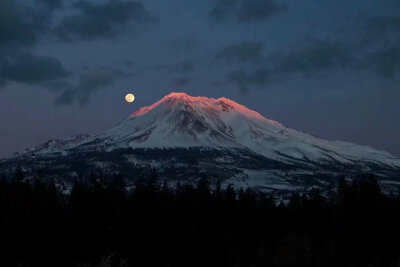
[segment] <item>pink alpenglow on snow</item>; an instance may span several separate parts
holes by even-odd
[[[217,99],[213,98],[209,98],[200,96],[194,97],[182,92],[172,92],[153,104],[149,106],[142,107],[130,115],[130,117],[141,116],[147,113],[152,110],[158,106],[162,103],[167,103],[174,104],[179,101],[183,103],[200,108],[207,108],[214,109],[216,108],[227,112],[232,109],[233,109],[245,116],[251,118],[256,118],[262,120],[267,120],[272,123],[283,126],[279,123],[271,120],[269,120],[257,112],[249,109],[246,107],[230,99],[223,97]]]

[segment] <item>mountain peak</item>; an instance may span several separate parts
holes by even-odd
[[[188,106],[197,107],[202,109],[217,110],[224,112],[236,111],[246,117],[259,119],[260,120],[266,120],[273,124],[279,126],[283,126],[279,123],[271,120],[269,120],[257,112],[250,109],[232,100],[225,97],[215,98],[211,98],[200,96],[191,96],[186,93],[182,92],[172,92],[153,104],[148,106],[144,106],[133,113],[129,116],[130,118],[144,115],[157,107],[163,103],[167,103],[168,105],[173,106],[182,103]]]
[[[190,98],[193,97],[187,94],[188,93],[180,92],[171,92],[171,93],[165,96],[164,99],[171,98]]]
[[[143,107],[132,114],[123,123],[107,132],[107,136],[112,140],[120,139],[122,136],[126,136],[129,141],[127,146],[132,147],[177,147],[181,146],[188,147],[194,146],[225,147],[246,147],[247,142],[253,146],[255,140],[260,140],[267,135],[273,135],[285,129],[285,127],[278,122],[267,119],[260,114],[230,99],[223,97],[217,99],[200,96],[191,96],[182,92],[172,92],[151,105]]]
[[[130,115],[129,117],[132,117],[141,116],[147,113],[152,110],[156,107],[160,105],[161,103],[172,100],[176,101],[183,100],[190,100],[196,98],[188,95],[188,94],[181,92],[173,92],[169,94],[163,97],[163,98],[151,105],[142,107]]]

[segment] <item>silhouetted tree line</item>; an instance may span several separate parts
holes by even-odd
[[[230,185],[223,191],[218,183],[211,190],[208,178],[201,178],[196,186],[178,183],[172,190],[167,183],[159,180],[155,171],[148,180],[139,182],[133,189],[127,191],[123,177],[109,177],[94,174],[87,178],[77,179],[70,194],[63,194],[41,174],[29,182],[24,179],[23,173],[19,170],[14,177],[3,177],[0,182],[0,266],[208,266],[371,266],[400,266],[400,197],[383,195],[373,175],[350,183],[341,180],[336,195],[327,199],[316,190],[304,195],[294,194],[288,203],[277,202],[272,195],[257,195],[249,190],[236,191]],[[96,265],[103,256],[103,265]]]

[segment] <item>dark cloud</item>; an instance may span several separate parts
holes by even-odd
[[[363,22],[360,26],[350,30],[342,36],[327,40],[307,40],[306,44],[299,48],[286,54],[277,54],[270,58],[271,60],[270,65],[275,76],[294,73],[307,74],[317,74],[323,71],[328,71],[347,70],[355,72],[368,72],[377,76],[389,79],[393,79],[400,70],[400,17],[388,17],[380,16],[371,18]]]
[[[47,10],[35,9],[26,5],[19,1],[13,0],[0,0],[0,49],[4,49],[4,47],[11,47],[32,45],[36,43],[39,38],[48,28],[48,20],[50,15]]]
[[[391,32],[396,33],[397,31],[397,35],[400,35],[400,17],[392,16],[377,16],[375,17],[369,18],[366,23],[365,26],[366,29],[373,32],[374,33],[386,33]]]
[[[38,4],[41,4],[47,8],[51,9],[52,10],[61,8],[63,6],[63,2],[60,0],[36,0],[40,3]]]
[[[237,12],[237,20],[244,22],[257,22],[269,19],[273,15],[281,12],[287,9],[285,5],[279,4],[273,0],[246,0],[241,2],[240,6]]]
[[[195,40],[191,38],[186,38],[188,39],[180,39],[172,41],[171,45],[173,49],[175,49],[187,51],[192,51],[196,45],[196,41]]]
[[[54,0],[34,0],[29,6],[26,1],[10,0],[2,0],[0,3],[0,87],[10,82],[15,82],[38,85],[52,81],[63,79],[69,76],[69,72],[64,67],[58,59],[48,56],[39,56],[32,53],[30,48],[35,46],[41,38],[43,38],[49,32],[52,13],[55,9],[61,6],[61,2]]]
[[[165,70],[169,72],[181,73],[185,73],[192,72],[194,69],[192,61],[188,60],[184,60],[186,61],[179,62],[175,64],[169,65],[160,65],[153,67],[157,70]]]
[[[130,68],[134,67],[134,61],[130,60],[126,60],[125,63],[125,65],[129,67]]]
[[[232,12],[234,12],[236,8],[237,4],[237,0],[215,0],[215,5],[213,9],[209,12],[210,17],[216,20],[222,20],[230,16]]]
[[[51,91],[61,91],[62,95],[56,100],[57,104],[69,104],[78,99],[81,105],[85,105],[89,100],[92,93],[104,87],[111,85],[120,72],[105,68],[91,70],[80,75],[78,85],[73,87],[67,79],[73,75],[67,71],[59,60],[53,57],[35,55],[31,50],[40,40],[55,34],[63,40],[82,39],[91,39],[114,36],[129,20],[141,24],[149,23],[154,20],[140,2],[133,1],[111,0],[98,4],[87,1],[79,1],[74,3],[72,7],[78,13],[73,15],[62,18],[60,24],[54,28],[52,24],[52,16],[55,10],[63,8],[63,2],[59,0],[36,0],[30,3],[16,0],[0,0],[0,86],[4,86],[9,82],[16,82],[31,85],[39,85]]]
[[[52,17],[55,10],[64,8],[62,0],[33,0],[31,4],[27,4],[27,2],[22,0],[0,0],[0,47],[13,46],[22,46],[35,45],[41,37],[55,35],[61,40],[92,40],[98,38],[113,38],[128,22],[132,21],[138,24],[145,24],[156,21],[156,18],[150,15],[141,2],[135,1],[111,0],[97,4],[89,1],[78,1],[72,4],[72,9],[76,12],[72,15],[68,15],[62,18],[59,24],[54,27]]]
[[[56,105],[64,105],[71,104],[77,100],[81,106],[85,106],[89,101],[92,94],[101,89],[111,86],[115,81],[117,77],[125,75],[120,71],[115,69],[107,68],[96,68],[89,71],[80,75],[78,85],[76,86],[64,85],[65,88],[55,101]]]
[[[39,56],[24,52],[10,51],[0,56],[0,76],[3,81],[3,83],[11,81],[29,84],[39,84],[43,82],[62,79],[68,77],[69,73],[57,59],[47,56]]]
[[[285,54],[279,54],[277,53],[262,61],[261,67],[254,71],[234,71],[227,74],[228,81],[237,85],[241,90],[250,87],[261,87],[270,81],[275,81],[284,80],[287,76],[297,74],[308,76],[315,76],[325,72],[330,72],[348,70],[356,72],[367,71],[380,76],[388,78],[393,78],[396,72],[400,70],[400,51],[396,48],[392,48],[383,50],[381,49],[371,52],[364,52],[358,53],[354,47],[343,42],[324,40],[316,40],[310,41],[296,49]]]
[[[362,56],[358,65],[357,66],[359,70],[364,71],[368,71],[388,79],[392,79],[396,77],[396,75],[400,70],[400,46],[392,46],[392,47],[381,49],[371,52],[364,52]]]
[[[362,40],[359,45],[359,47],[363,48],[360,60],[359,69],[364,71],[366,70],[374,73],[389,79],[395,78],[397,73],[400,71],[400,16],[378,16],[368,19],[364,25],[362,33],[363,35]]]
[[[191,78],[187,76],[182,76],[184,77],[178,77],[173,80],[173,85],[178,86],[185,86],[189,84],[189,83],[193,81],[192,80]]]
[[[32,5],[27,5],[26,2],[14,0],[2,0],[0,3],[0,87],[10,82],[16,82],[36,85],[68,77],[69,73],[64,67],[58,59],[48,56],[39,56],[32,53],[29,49],[36,45],[39,40],[48,33],[50,27],[50,21],[53,9],[58,6],[57,1],[52,2],[44,0],[40,0],[34,1]],[[51,3],[51,10],[49,5]]]
[[[145,8],[141,2],[133,1],[110,0],[106,2],[98,4],[94,4],[88,1],[79,1],[74,4],[73,7],[78,13],[64,18],[56,28],[55,32],[61,40],[91,40],[101,38],[113,38],[130,21],[136,22],[138,24],[146,24],[156,21],[156,18],[151,15]]]
[[[354,59],[352,57],[348,47],[342,43],[334,41],[309,41],[306,45],[299,49],[291,52],[285,55],[276,55],[271,57],[271,64],[274,72],[279,74],[290,73],[296,73],[309,74],[318,71],[328,71],[338,69],[343,69],[349,67]]]
[[[256,48],[251,49],[247,46],[233,45],[227,47],[217,54],[217,58],[223,59],[227,61],[242,63],[249,62],[257,62],[257,71],[242,70],[229,72],[227,76],[228,81],[235,84],[241,89],[252,87],[261,87],[270,81],[276,81],[285,80],[291,75],[317,76],[324,73],[346,71],[356,73],[368,73],[374,76],[389,79],[395,79],[400,71],[400,17],[388,17],[380,16],[370,18],[364,21],[357,26],[338,35],[333,35],[328,39],[308,39],[299,44],[294,45],[291,50],[283,50],[266,57],[262,58],[260,45]]]
[[[189,72],[193,71],[194,68],[192,62],[188,60],[186,60],[170,67],[169,70],[172,72]]]
[[[226,78],[228,82],[236,84],[239,88],[241,90],[244,92],[248,91],[250,86],[251,87],[259,87],[264,86],[268,83],[270,75],[268,69],[264,68],[260,68],[254,71],[247,72],[243,70],[238,70],[228,73]]]
[[[262,59],[263,43],[261,42],[245,42],[247,41],[236,44],[230,45],[225,47],[215,55],[215,59],[225,61],[229,63],[234,62],[244,63],[251,62],[253,63],[258,62]]]
[[[254,22],[259,22],[264,21],[268,19],[272,16],[276,14],[280,13],[286,10],[287,8],[284,4],[280,4],[274,0],[215,0],[215,5],[209,14],[212,19],[219,21],[224,20],[230,17],[234,18],[239,22],[247,23]]]

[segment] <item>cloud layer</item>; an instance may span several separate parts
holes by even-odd
[[[112,85],[118,77],[123,76],[123,73],[119,70],[108,68],[102,67],[104,68],[98,68],[92,69],[80,75],[78,83],[75,87],[68,84],[64,84],[64,89],[57,99],[55,103],[58,105],[65,105],[74,103],[76,101],[82,106],[87,105],[89,101],[92,94],[101,89]]]
[[[218,21],[222,21],[231,18],[235,19],[237,22],[244,23],[261,22],[267,20],[272,16],[280,13],[286,10],[288,8],[283,4],[279,3],[274,0],[215,0],[215,5],[208,14],[212,19]]]
[[[4,86],[10,81],[49,88],[56,83],[65,89],[62,94],[65,100],[57,100],[57,104],[69,104],[77,100],[82,104],[87,104],[91,94],[102,88],[108,87],[120,76],[114,67],[92,68],[92,72],[81,72],[68,70],[61,61],[54,57],[36,54],[33,48],[44,40],[72,43],[109,39],[114,40],[125,30],[161,21],[160,19],[144,6],[144,2],[134,0],[76,1],[69,2],[60,0],[34,0],[32,5],[25,1],[2,0],[0,4],[0,41],[0,86]],[[207,64],[196,59],[182,60],[177,59],[175,63],[158,65],[157,69],[165,73],[174,86],[184,86],[194,82],[195,74],[205,68],[213,67],[223,84],[234,84],[243,91],[255,87],[266,88],[269,83],[278,82],[294,75],[313,77],[329,72],[349,71],[355,74],[366,73],[385,79],[395,79],[400,69],[400,15],[379,15],[362,16],[357,22],[329,35],[329,37],[313,36],[295,42],[291,46],[273,51],[265,49],[266,37],[257,41],[244,39],[238,42],[222,45]],[[215,21],[223,21],[232,20],[250,27],[255,23],[261,23],[292,8],[279,0],[214,0],[209,8],[208,17]],[[196,40],[185,36],[186,39],[171,38],[176,44],[185,40],[184,49],[180,49],[175,45],[172,49],[185,53],[196,53],[200,49],[197,44],[194,52]]]
[[[83,105],[87,104],[91,95],[99,89],[111,85],[120,73],[109,68],[98,68],[89,72],[79,74],[79,81],[77,85],[72,85],[74,73],[66,69],[60,60],[52,56],[36,55],[33,48],[43,40],[50,40],[53,36],[62,42],[66,41],[71,42],[115,38],[123,29],[130,22],[142,25],[157,21],[156,17],[150,14],[140,1],[109,0],[101,3],[86,1],[76,1],[70,6],[60,0],[36,0],[30,4],[26,1],[8,0],[1,0],[0,8],[0,89],[10,82],[24,83],[30,85],[40,86],[54,92],[61,91],[56,88],[65,88],[56,101],[57,104],[69,104],[77,100]],[[65,14],[70,8],[75,12],[71,15],[65,15],[57,20],[52,19],[56,10],[62,10]]]
[[[25,52],[15,51],[11,51],[0,56],[0,76],[3,82],[3,83],[11,81],[29,84],[39,84],[43,82],[67,78],[70,74],[58,60],[52,57],[44,56],[39,56]]]
[[[230,45],[222,49],[217,53],[216,58],[231,62],[237,62],[242,64],[248,62],[254,63],[252,67],[242,68],[237,68],[228,72],[225,77],[227,82],[235,84],[241,89],[252,87],[263,87],[269,82],[284,80],[293,75],[301,75],[307,77],[320,75],[328,72],[332,73],[346,71],[351,72],[355,75],[363,73],[386,79],[396,79],[400,70],[400,17],[386,16],[376,16],[361,21],[356,27],[346,29],[340,33],[324,39],[318,38],[308,38],[292,46],[290,50],[277,51],[268,55],[262,55],[262,44],[244,42]]]
[[[146,10],[141,2],[133,1],[110,0],[104,3],[96,4],[86,1],[79,1],[71,5],[76,12],[76,14],[63,18],[61,22],[55,27],[55,34],[62,40],[72,40],[76,39],[83,40],[91,40],[101,38],[114,38],[126,26],[128,22],[132,21],[138,24],[147,24],[158,20],[154,17]]]
[[[262,53],[263,47],[263,42],[251,42],[245,41],[240,43],[236,44],[229,45],[223,48],[215,55],[215,59],[220,61],[224,61],[228,63],[246,63],[250,62],[252,63],[256,63],[261,61],[263,57]]]

